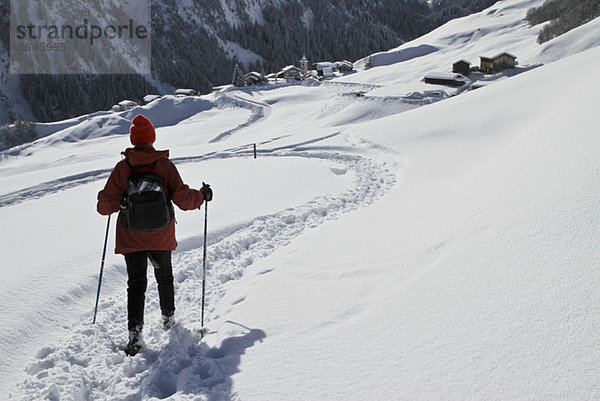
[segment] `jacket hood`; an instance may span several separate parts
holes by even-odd
[[[145,148],[128,148],[121,153],[124,157],[128,159],[131,165],[144,165],[154,163],[160,159],[169,157],[169,150],[165,150],[161,151],[156,150],[150,146]]]

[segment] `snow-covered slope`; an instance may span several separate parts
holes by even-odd
[[[234,89],[181,103],[169,97],[126,114],[94,115],[27,146],[4,153],[0,165],[0,213],[3,265],[0,287],[0,391],[10,399],[129,400],[135,399],[208,400],[488,400],[590,400],[600,398],[600,367],[598,289],[600,180],[599,81],[593,79],[600,56],[595,21],[541,47],[536,44],[536,30],[522,21],[527,9],[539,1],[505,0],[479,15],[458,20],[402,48],[438,50],[366,70],[329,83]],[[174,254],[178,325],[168,333],[160,331],[157,292],[150,277],[146,308],[145,349],[134,358],[126,358],[119,349],[126,339],[125,270],[122,256],[107,257],[97,325],[91,324],[106,219],[95,213],[95,196],[127,143],[126,120],[139,111],[158,121],[157,148],[168,148],[186,182],[198,188],[204,180],[214,185],[215,199],[209,206],[207,305],[209,335],[200,343],[194,330],[200,327],[203,212],[177,212],[179,248]],[[488,79],[493,85],[444,99],[427,94],[455,93],[419,82],[424,73],[449,67],[468,47],[480,52],[509,50],[522,59],[521,70]],[[464,38],[475,19],[487,30],[485,38]],[[512,38],[520,47],[506,49]],[[259,158],[251,157],[256,142]],[[113,224],[108,247],[113,248]]]
[[[303,235],[297,242],[252,267],[253,280],[237,282],[221,308],[228,308],[237,298],[246,300],[223,320],[235,316],[250,327],[258,327],[268,333],[264,344],[249,349],[241,374],[235,376],[237,390],[248,400],[282,399],[399,399],[403,400],[508,399],[594,399],[599,396],[598,307],[598,255],[600,194],[596,184],[600,178],[600,165],[597,160],[600,141],[596,131],[598,101],[581,93],[596,92],[600,87],[572,77],[570,69],[599,59],[600,48],[532,72],[490,88],[418,110],[353,127],[348,133],[381,144],[403,155],[402,181],[373,206]],[[274,270],[266,280],[257,274],[263,270]],[[594,73],[590,65],[583,73]]]

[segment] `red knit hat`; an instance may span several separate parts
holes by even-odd
[[[139,113],[132,121],[130,128],[130,140],[133,146],[134,145],[150,143],[154,143],[156,136],[154,127],[150,120]]]

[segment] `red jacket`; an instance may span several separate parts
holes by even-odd
[[[202,192],[191,188],[183,182],[175,165],[168,159],[169,151],[156,151],[152,146],[129,148],[122,153],[132,165],[146,165],[156,162],[157,173],[162,176],[173,203],[183,210],[191,210],[198,209],[203,202]],[[146,232],[134,232],[122,226],[120,215],[117,222],[115,253],[122,254],[141,251],[154,250],[174,250],[177,246],[175,235],[175,219],[164,229]],[[98,193],[97,211],[104,216],[120,211],[120,205],[130,172],[130,168],[125,160],[121,160],[114,168],[103,190]]]

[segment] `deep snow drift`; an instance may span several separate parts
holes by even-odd
[[[421,49],[394,61],[395,48],[377,66],[331,82],[232,90],[192,100],[171,98],[121,114],[96,114],[31,145],[5,152],[0,163],[0,213],[4,265],[0,291],[0,363],[1,391],[8,399],[93,400],[372,400],[550,400],[590,400],[600,398],[600,315],[598,296],[600,181],[600,102],[596,66],[600,59],[598,19],[540,47],[535,43],[538,27],[529,28],[523,18],[528,8],[541,2],[506,0],[481,13],[455,21],[399,49]],[[156,288],[150,276],[146,307],[145,350],[129,359],[119,349],[125,342],[125,271],[122,256],[111,254],[107,259],[97,325],[91,324],[106,219],[95,213],[95,197],[128,141],[125,122],[138,112],[157,118],[168,113],[157,132],[156,148],[168,148],[184,179],[193,187],[209,181],[215,189],[215,201],[209,204],[208,336],[199,342],[203,212],[177,212],[179,248],[174,254],[178,325],[169,333],[161,332]],[[481,79],[491,84],[480,89],[457,92],[419,82],[428,71],[447,71],[453,61],[506,50],[518,55],[518,70]],[[258,144],[258,159],[252,159],[252,143]]]

